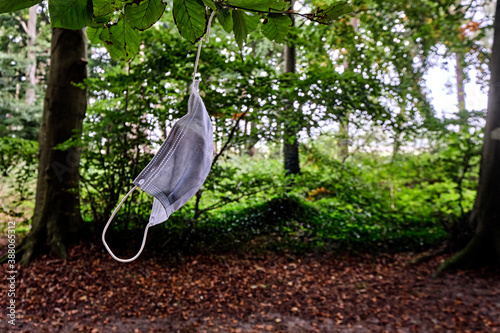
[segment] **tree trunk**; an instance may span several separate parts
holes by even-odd
[[[350,113],[348,112],[347,111],[345,116],[339,124],[339,138],[338,142],[339,146],[339,156],[342,160],[346,160],[349,154],[349,117]]]
[[[284,125],[284,166],[286,175],[296,174],[300,174],[299,154],[298,137],[297,139],[298,130],[295,126],[291,126],[290,123],[285,120]],[[296,49],[295,45],[287,42],[284,46],[283,54],[284,58],[284,73],[296,73]],[[295,0],[290,0],[290,10],[293,10]],[[293,101],[289,101],[287,108],[293,108]],[[294,25],[294,19],[291,15],[292,25]]]
[[[29,15],[27,29],[28,36],[27,43],[27,49],[28,67],[27,72],[28,82],[28,86],[26,90],[26,96],[25,100],[27,105],[35,105],[36,95],[35,89],[36,83],[36,67],[37,65],[35,48],[36,34],[37,15],[36,11],[39,5],[36,5],[29,8]]]
[[[461,51],[457,51],[455,55],[456,55],[456,74],[457,90],[458,112],[458,116],[460,120],[459,127],[460,125],[460,131],[464,129],[468,122],[467,117],[466,109],[465,98],[466,97],[464,88],[465,84],[464,83],[465,79],[464,78],[463,55]]]
[[[79,171],[80,151],[77,149],[57,150],[53,148],[72,137],[75,131],[81,130],[87,105],[86,90],[75,86],[74,83],[82,83],[87,76],[86,66],[87,62],[86,52],[87,46],[85,30],[68,30],[55,27],[52,31],[50,66],[43,111],[42,123],[39,134],[39,163],[35,209],[32,221],[32,229],[20,246],[16,254],[17,259],[21,258],[21,262],[24,266],[31,261],[33,257],[47,251],[61,258],[66,258],[67,254],[66,247],[76,240],[83,224],[80,212],[79,201]]]
[[[484,266],[500,266],[500,211],[498,207],[500,200],[500,20],[498,16],[500,12],[500,0],[496,5],[496,13],[494,27],[494,39],[490,67],[491,74],[489,90],[488,108],[481,161],[479,185],[475,203],[471,216],[471,223],[478,224],[474,236],[466,248],[447,261],[440,267],[439,272],[449,269],[469,269]]]
[[[465,111],[466,107],[465,106],[465,101],[464,80],[464,71],[462,62],[462,58],[463,56],[460,51],[456,51],[456,70],[457,92],[457,96],[458,106],[459,112]]]
[[[256,133],[258,129],[256,124],[255,121],[250,121],[250,132],[248,135],[246,150],[247,155],[251,157],[254,157],[256,153],[256,149],[255,146],[258,142],[259,140],[256,134]]]
[[[393,149],[390,163],[392,164],[394,163],[396,159],[398,154],[401,147],[401,143],[403,135],[402,132],[398,131],[397,131],[394,136]]]
[[[349,133],[350,117],[350,112],[346,112],[345,116],[342,119],[339,124],[339,156],[343,162],[346,160],[349,155],[349,149],[350,137]],[[351,17],[350,24],[354,30],[357,34],[359,27],[359,19],[356,17]],[[347,60],[343,62],[344,73],[348,69],[349,65]]]

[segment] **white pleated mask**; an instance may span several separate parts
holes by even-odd
[[[167,138],[151,161],[140,173],[133,182],[134,186],[122,200],[113,213],[103,231],[102,240],[107,250],[114,259],[123,262],[129,262],[135,260],[141,253],[144,247],[148,228],[163,222],[167,220],[171,214],[183,206],[188,200],[192,198],[201,187],[209,174],[213,158],[213,129],[211,121],[204,104],[198,92],[199,80],[195,80],[191,86],[191,94],[189,98],[187,114],[175,123]],[[116,213],[126,199],[137,187],[154,197],[152,209],[148,223],[145,230],[142,244],[138,253],[130,259],[122,259],[115,256],[110,249],[105,240],[105,233]]]
[[[201,187],[209,174],[213,158],[213,127],[207,111],[198,91],[199,80],[193,80],[191,87],[187,114],[177,121],[157,153],[149,163],[140,173],[133,182],[134,186],[121,201],[113,212],[102,233],[102,241],[110,255],[116,260],[122,262],[130,262],[136,259],[144,249],[148,228],[163,222],[167,220],[171,214],[183,206],[188,200],[192,198]],[[146,225],[140,250],[134,257],[127,259],[122,259],[115,256],[105,241],[105,233],[116,213],[128,196],[138,187],[155,198],[153,204],[148,224]],[[195,78],[202,43],[200,39],[193,77]],[[209,20],[209,27],[213,17],[214,11]]]
[[[162,145],[158,152],[146,167],[133,182],[136,186],[155,197],[149,221],[150,226],[158,224],[167,220],[171,214],[183,206],[189,199],[193,197],[203,184],[210,170],[213,158],[213,129],[210,118],[198,91],[198,80],[191,85],[191,93],[188,104],[188,112],[173,127],[166,140]]]

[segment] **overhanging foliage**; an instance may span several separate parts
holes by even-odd
[[[207,29],[209,11],[214,11],[220,16],[219,21],[228,33],[232,31],[240,48],[242,48],[248,33],[256,29],[260,25],[265,37],[278,42],[283,42],[291,27],[290,15],[299,15],[309,20],[324,24],[330,24],[353,9],[349,3],[343,0],[322,2],[320,6],[310,13],[303,14],[287,10],[289,3],[285,0],[173,0],[172,9],[174,20],[180,34],[190,42],[194,43],[204,36]],[[138,52],[141,38],[137,31],[148,29],[160,19],[166,9],[166,3],[161,0],[128,0],[124,1],[112,0],[49,0],[49,8],[52,26],[69,29],[79,29],[89,26],[88,33],[93,43],[101,41],[108,50],[113,58],[129,60]],[[12,12],[32,6],[40,1],[28,0],[17,1],[1,0],[0,5],[0,13]]]

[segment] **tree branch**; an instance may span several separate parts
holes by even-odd
[[[199,210],[200,215],[208,211],[222,207],[230,203],[238,201],[243,198],[247,196],[252,196],[258,193],[260,193],[267,190],[271,188],[272,187],[268,186],[252,192],[242,194],[238,197],[225,200],[223,200],[220,202],[214,204],[203,209]]]
[[[296,15],[317,23],[328,25],[330,23],[326,23],[321,21],[315,20],[315,19],[318,14],[319,13],[301,13],[291,10],[287,10],[283,11],[273,10],[265,11],[247,8],[241,7],[236,6],[225,3],[221,5],[227,8],[238,9],[246,11],[264,14],[275,14],[292,15]]]
[[[29,35],[29,31],[27,26],[23,19],[19,16],[15,17],[18,19],[22,27],[25,32],[25,33]]]
[[[235,134],[239,124],[242,118],[248,113],[250,109],[248,107],[247,110],[241,114],[238,118],[229,135],[228,139],[225,144],[217,154],[214,158],[212,163],[211,168],[215,165],[218,159],[224,152],[226,150]]]

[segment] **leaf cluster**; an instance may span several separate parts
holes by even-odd
[[[324,4],[311,13],[303,14],[289,10],[290,3],[284,0],[172,0],[172,12],[174,20],[180,34],[190,42],[195,43],[205,35],[209,24],[209,13],[217,14],[221,26],[229,33],[233,32],[238,45],[242,48],[248,34],[261,26],[261,30],[264,36],[271,40],[283,42],[292,24],[291,15],[299,15],[309,20],[327,25],[353,9],[345,0],[339,0],[328,4]],[[162,17],[167,5],[164,0],[49,0],[49,8],[52,26],[69,29],[80,29],[89,26],[88,33],[89,39],[94,43],[102,42],[113,58],[128,60],[135,56],[139,50],[141,39],[138,32],[151,28]],[[6,0],[1,0],[0,5],[0,13],[11,12],[34,5],[41,1],[33,0],[23,0],[14,2]]]

